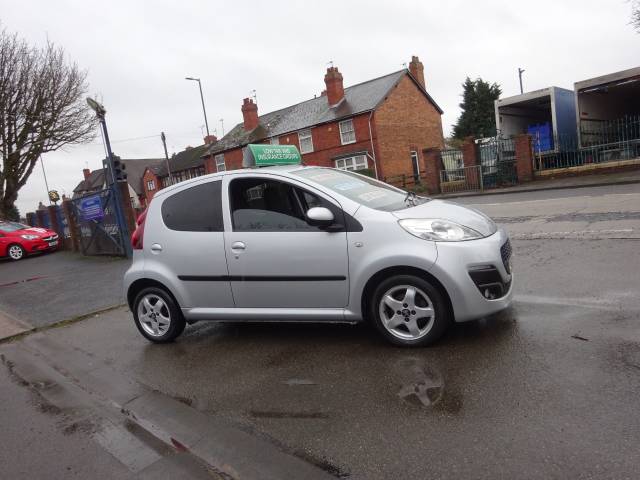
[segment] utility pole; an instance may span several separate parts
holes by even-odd
[[[224,131],[224,120],[222,117],[220,120],[221,126],[222,136],[223,138],[225,134]]]
[[[522,73],[526,70],[519,67],[518,69],[519,79],[520,89],[520,93],[523,94],[522,74]]]
[[[49,199],[49,203],[51,206],[51,202],[52,203],[50,198],[49,191],[48,183],[44,166],[41,154],[40,156],[40,161],[43,173],[45,184],[45,185],[47,192],[47,198]]]
[[[166,145],[166,137],[164,132],[161,132],[161,139],[163,144],[165,156],[168,175],[168,185],[172,185],[171,173],[168,153]]]

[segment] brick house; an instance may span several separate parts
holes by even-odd
[[[242,106],[243,122],[238,124],[221,139],[210,145],[205,154],[205,173],[242,168],[243,148],[250,143],[265,143],[295,145],[300,150],[304,164],[326,166],[352,170],[368,169],[373,176],[382,179],[404,174],[413,175],[424,174],[425,168],[423,150],[429,148],[443,148],[444,143],[440,108],[426,90],[422,63],[415,55],[407,68],[344,89],[342,75],[336,67],[328,67],[324,80],[326,88],[320,96],[283,109],[258,116],[258,107],[252,99],[245,98]]]
[[[170,157],[168,168],[166,160],[150,165],[146,168],[142,177],[142,184],[144,188],[144,194],[147,204],[152,199],[154,194],[159,190],[169,185],[206,174],[204,156],[208,147],[215,143],[218,139],[213,135],[205,137],[205,144],[195,147],[188,147],[184,150]],[[169,178],[169,168],[171,173]]]
[[[328,67],[324,80],[326,88],[321,95],[289,107],[259,116],[258,107],[252,99],[245,98],[241,107],[243,122],[238,124],[220,140],[213,136],[206,137],[203,145],[188,148],[170,158],[171,179],[169,179],[166,161],[151,165],[145,170],[143,178],[144,195],[148,203],[158,190],[170,184],[208,173],[242,168],[243,150],[250,143],[294,144],[300,151],[305,164],[327,166],[351,170],[368,170],[372,176],[383,179],[401,175],[424,175],[426,168],[423,156],[423,149],[444,147],[440,108],[426,90],[422,63],[414,55],[409,67],[344,89],[342,75],[336,67]]]
[[[127,180],[130,199],[133,208],[139,209],[146,204],[146,191],[143,184],[143,177],[148,167],[154,167],[165,160],[152,158],[150,159],[119,159],[125,167],[127,175]],[[105,173],[105,169],[91,170],[87,168],[83,170],[83,178],[74,189],[72,198],[76,198],[91,193],[99,191],[106,188]]]

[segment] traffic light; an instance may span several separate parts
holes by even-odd
[[[127,181],[126,165],[122,163],[119,157],[115,156],[113,160],[113,164],[114,172],[113,170],[114,177],[116,182],[121,181]]]

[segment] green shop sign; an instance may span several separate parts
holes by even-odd
[[[301,164],[301,157],[297,148],[292,145],[249,144],[244,151],[243,160],[243,166],[248,167],[255,167],[277,165]]]

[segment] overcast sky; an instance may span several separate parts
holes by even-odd
[[[343,73],[345,87],[398,70],[416,54],[424,64],[427,89],[444,111],[443,123],[446,136],[459,113],[461,85],[467,75],[500,83],[504,97],[519,93],[517,67],[523,67],[525,92],[553,85],[572,89],[576,81],[640,65],[640,37],[629,24],[631,5],[627,0],[542,0],[524,2],[511,0],[385,1],[194,1],[143,1],[0,0],[0,21],[7,30],[17,32],[31,44],[43,44],[47,38],[65,48],[70,58],[89,71],[90,92],[102,98],[115,153],[124,158],[150,158],[164,155],[158,133],[166,132],[170,153],[202,142],[203,117],[196,83],[184,80],[185,76],[201,77],[210,127],[221,137],[221,117],[226,131],[242,120],[240,104],[255,89],[261,114],[308,99],[324,90],[323,76],[329,60]],[[99,138],[93,143],[43,155],[50,188],[69,194],[82,177],[82,168],[99,169],[105,151]],[[47,198],[42,172],[39,166],[19,195],[17,205],[23,214]]]

